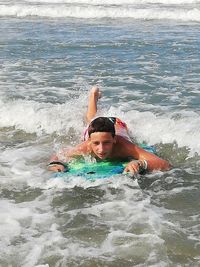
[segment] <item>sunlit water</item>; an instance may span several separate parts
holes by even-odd
[[[0,8],[0,152],[0,266],[5,267],[68,267],[81,266],[87,267],[172,266],[200,266],[200,191],[199,187],[200,161],[200,89],[200,60],[199,1],[80,1],[30,1],[0,1]],[[155,145],[160,156],[170,161],[175,167],[167,173],[158,172],[139,177],[135,180],[122,175],[92,182],[80,177],[71,177],[67,181],[59,177],[55,178],[45,169],[50,155],[62,147],[70,147],[80,142],[85,125],[84,116],[87,105],[88,90],[94,84],[99,84],[104,95],[99,103],[99,114],[117,116],[126,121],[133,139],[137,142]]]

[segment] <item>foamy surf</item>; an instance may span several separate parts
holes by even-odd
[[[164,6],[149,6],[149,2],[147,6],[141,6],[140,4],[136,3],[139,6],[124,4],[117,6],[115,4],[105,5],[101,4],[93,5],[89,5],[85,6],[76,2],[73,6],[72,3],[65,3],[67,4],[59,3],[49,3],[45,5],[40,3],[35,5],[30,3],[28,5],[20,4],[5,5],[1,4],[0,9],[0,16],[3,17],[11,16],[12,17],[27,17],[31,16],[36,17],[59,18],[66,18],[89,19],[99,19],[103,18],[116,19],[127,19],[127,18],[139,20],[173,20],[189,22],[189,21],[200,22],[200,10],[196,7],[183,7],[181,6],[173,8]]]
[[[169,5],[192,4],[198,4],[200,1],[198,0],[26,0],[22,2],[35,3],[58,3],[77,4],[99,5],[127,5],[146,4],[160,4]]]
[[[76,100],[65,101],[67,102],[63,104],[40,103],[33,101],[22,100],[12,101],[1,101],[0,114],[0,127],[13,127],[17,130],[22,130],[26,133],[33,133],[39,136],[55,133],[57,135],[67,136],[72,135],[72,142],[75,140],[81,140],[86,124],[84,118],[85,105],[83,103],[82,99],[85,99],[85,94],[81,94]],[[190,151],[190,157],[196,153],[200,154],[200,145],[198,141],[200,137],[199,124],[200,126],[200,118],[198,113],[191,111],[184,111],[180,112],[174,111],[165,113],[158,115],[155,113],[156,107],[152,107],[155,111],[144,112],[146,111],[129,110],[128,106],[126,107],[127,111],[122,113],[120,106],[119,109],[113,106],[108,110],[105,109],[101,111],[101,115],[117,116],[124,120],[128,125],[131,135],[140,143],[144,142],[153,145],[160,143],[171,143],[176,142],[179,147],[187,147]]]
[[[72,127],[75,131],[81,131],[84,127],[84,117],[81,109],[76,107],[74,100],[66,102],[65,104],[58,104],[54,105],[49,103],[39,103],[34,101],[18,100],[16,101],[2,102],[0,109],[1,112],[0,117],[0,127],[14,127],[15,129],[22,130],[28,133],[35,133],[38,135],[45,134],[50,134],[54,133],[67,135]],[[81,127],[75,127],[77,124],[77,116],[79,120],[78,124]],[[81,101],[79,101],[79,105],[81,105]]]

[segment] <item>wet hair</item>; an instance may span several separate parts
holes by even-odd
[[[99,117],[95,119],[94,119],[90,124],[88,128],[88,133],[89,137],[90,137],[92,133],[99,132],[108,132],[112,134],[112,137],[115,137],[115,131],[114,122],[112,118],[104,117]]]

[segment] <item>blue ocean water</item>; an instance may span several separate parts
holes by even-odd
[[[200,33],[199,29],[200,15],[200,1],[172,0],[92,0],[30,0],[16,1],[0,1],[0,165],[0,265],[4,267],[16,267],[113,266],[200,266],[199,184],[200,168],[200,92],[199,88],[200,78]],[[67,182],[58,178],[53,178],[45,168],[51,154],[63,147],[70,147],[80,142],[85,125],[84,116],[87,106],[88,91],[94,83],[99,85],[103,95],[99,102],[99,114],[104,115],[117,116],[126,121],[133,139],[137,142],[156,146],[159,155],[172,163],[174,167],[170,172],[158,172],[142,176],[135,180],[122,176],[105,180],[88,181],[74,176]]]

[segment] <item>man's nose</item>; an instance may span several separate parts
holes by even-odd
[[[103,151],[104,150],[104,146],[101,142],[99,145],[99,151]]]

